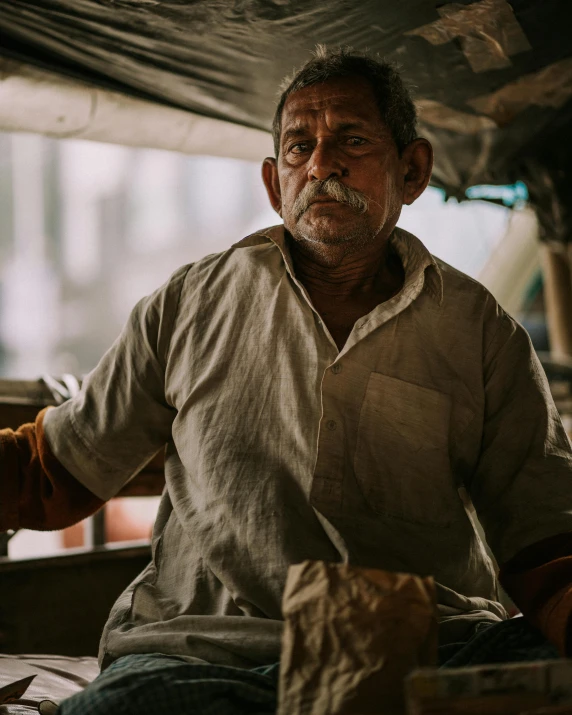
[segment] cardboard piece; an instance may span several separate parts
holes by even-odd
[[[15,702],[22,698],[23,694],[25,693],[29,686],[36,676],[32,675],[13,682],[5,686],[0,688],[0,705],[2,705]]]
[[[435,665],[437,657],[437,625],[435,588],[432,578],[353,567],[349,565],[308,561],[290,568],[283,600],[285,624],[282,647],[278,715],[393,715],[404,711],[404,678],[410,671],[423,665]]]
[[[422,669],[411,673],[406,682],[408,715],[461,715],[544,715],[560,713],[572,713],[572,660],[556,660],[502,664],[446,669]]]

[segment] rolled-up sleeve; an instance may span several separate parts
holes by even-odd
[[[177,313],[181,291],[190,266],[185,266],[177,271],[165,285],[137,304],[121,334],[93,371],[87,376],[78,395],[60,406],[47,412],[44,422],[46,438],[55,457],[76,479],[102,500],[110,499],[170,439],[172,423],[176,413],[165,397],[165,373],[172,330]]]
[[[470,481],[469,491],[492,550],[498,562],[504,564],[524,547],[556,534],[572,531],[572,456],[570,444],[553,401],[546,377],[525,330],[495,303],[485,324],[483,373],[485,404],[481,451],[477,467]]]

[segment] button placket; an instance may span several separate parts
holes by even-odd
[[[343,459],[345,444],[343,433],[343,422],[339,417],[339,405],[337,396],[343,385],[336,376],[340,371],[341,367],[340,363],[336,362],[330,364],[324,373],[322,383],[322,416],[318,444],[318,452],[315,466],[311,496],[312,505],[319,509],[321,513],[331,515],[339,513],[342,505]]]

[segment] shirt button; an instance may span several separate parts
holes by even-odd
[[[330,420],[326,422],[326,426],[328,430],[333,431],[336,429],[337,425],[335,421],[334,420]]]
[[[339,363],[335,363],[331,368],[332,373],[335,374],[339,374],[342,370],[342,365]]]

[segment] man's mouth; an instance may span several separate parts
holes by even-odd
[[[341,203],[334,198],[327,196],[324,197],[318,197],[312,200],[311,200],[309,205],[312,205],[316,203]]]

